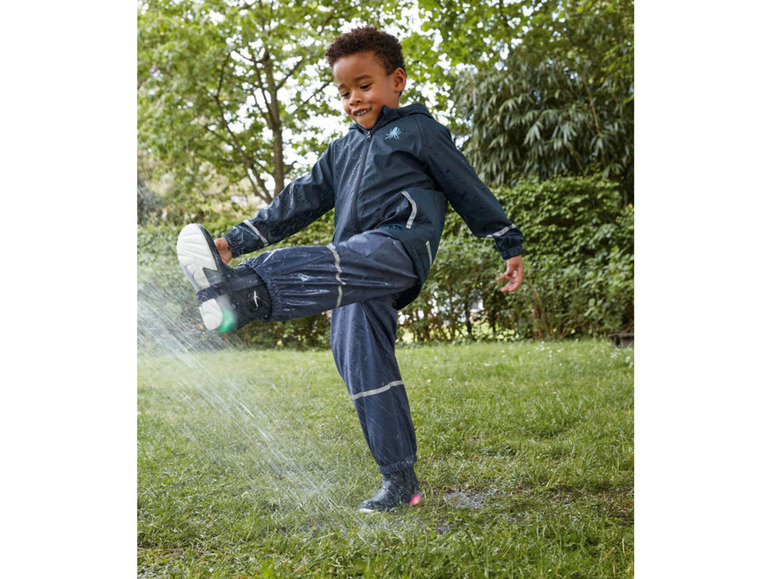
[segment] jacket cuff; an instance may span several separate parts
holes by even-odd
[[[521,255],[524,253],[522,246],[518,246],[518,247],[510,249],[505,251],[500,251],[501,255],[504,260]]]
[[[497,247],[500,254],[504,260],[521,255],[524,253],[522,245],[519,241],[510,241],[508,242],[502,239],[497,239],[496,242]]]
[[[235,225],[229,232],[224,235],[225,240],[228,242],[231,252],[234,258],[249,252],[245,242],[243,232]]]

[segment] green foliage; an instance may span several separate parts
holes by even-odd
[[[324,0],[310,3],[250,3],[243,0],[159,0],[138,5],[138,103],[140,223],[164,221],[178,225],[212,219],[236,205],[254,207],[269,201],[287,180],[299,176],[334,135],[322,120],[339,117],[341,132],[346,126],[337,101],[324,91],[331,78],[322,50],[341,31],[358,24],[388,25],[399,34],[404,48],[410,81],[403,102],[432,100],[434,111],[448,120],[455,135],[467,137],[466,152],[488,184],[510,186],[519,176],[586,175],[599,172],[620,183],[625,203],[633,201],[633,91],[633,2],[629,0],[528,0],[521,2],[446,0],[419,0],[420,28],[406,16],[402,2]]]
[[[138,17],[139,154],[138,199],[141,278],[140,294],[163,296],[165,309],[180,314],[176,322],[161,316],[170,328],[179,322],[192,329],[197,323],[195,298],[184,284],[174,257],[175,229],[188,222],[202,222],[219,235],[270,199],[283,182],[302,173],[306,161],[324,148],[326,136],[317,120],[341,113],[336,102],[323,94],[330,77],[322,50],[342,30],[365,22],[351,19],[353,13],[380,27],[386,22],[401,32],[410,82],[403,101],[424,100],[424,93],[433,95],[439,113],[455,110],[450,124],[455,134],[465,139],[464,151],[485,182],[501,187],[497,192],[506,210],[526,234],[526,285],[513,295],[500,294],[495,278],[504,267],[492,243],[473,238],[456,214],[449,214],[443,244],[421,297],[403,312],[402,337],[404,342],[515,337],[557,338],[578,335],[596,335],[633,328],[633,2],[629,0],[527,0],[523,2],[448,0],[419,0],[420,31],[404,16],[402,3],[390,2],[247,3],[243,0],[161,0],[140,5]],[[322,315],[281,324],[251,325],[211,344],[326,346],[328,319]],[[332,235],[332,214],[280,245],[330,242]],[[294,165],[286,161],[289,151],[300,160]]]
[[[530,337],[538,339],[558,339],[578,335],[602,335],[617,331],[632,329],[634,316],[633,303],[633,220],[632,205],[621,209],[618,189],[612,182],[596,177],[568,177],[542,182],[523,181],[514,188],[494,191],[505,210],[525,233],[525,283],[515,294],[502,294],[495,279],[503,270],[503,263],[491,241],[476,239],[454,212],[448,216],[444,237],[433,270],[419,299],[403,311],[405,319],[403,326],[409,337],[417,341],[454,340],[464,337],[474,339],[493,337],[500,339]]]
[[[512,189],[503,188],[495,191],[504,208],[525,233],[525,282],[514,294],[502,294],[495,279],[505,267],[492,241],[475,238],[455,212],[448,214],[443,240],[431,273],[419,298],[401,312],[400,338],[404,342],[455,341],[469,339],[513,339],[517,338],[558,339],[580,335],[597,336],[634,329],[633,206],[621,207],[619,189],[612,183],[598,176],[561,178],[542,182],[523,181]],[[172,335],[182,326],[191,334],[199,324],[195,297],[181,274],[174,251],[177,229],[168,227],[139,228],[140,304],[161,302],[164,306],[151,308],[142,323],[159,333],[159,323]],[[329,319],[322,314],[297,320],[267,324],[254,322],[236,332],[217,339],[235,345],[261,347],[326,347],[329,342]],[[332,239],[334,215],[332,211],[300,233],[271,248],[327,243]],[[203,223],[217,236],[224,234],[232,223],[226,216]],[[213,343],[214,338],[199,336],[195,339]],[[234,259],[234,265],[251,256]]]
[[[447,113],[452,109],[455,98],[454,81],[462,71],[484,69],[499,61],[546,12],[550,20],[557,4],[554,0],[527,0],[520,2],[501,2],[497,0],[474,1],[462,0],[417,0],[418,11],[423,23],[419,30],[412,22],[405,22],[402,37],[402,44],[409,66],[408,74],[410,79],[408,90],[415,81],[434,97],[436,112]],[[464,124],[457,125],[451,117],[454,132],[459,133]]]
[[[236,195],[269,202],[284,186],[286,178],[294,178],[307,167],[304,160],[287,160],[288,149],[297,157],[321,152],[329,138],[318,119],[335,115],[342,117],[339,107],[323,91],[332,78],[324,57],[324,49],[355,14],[365,15],[376,26],[388,20],[388,2],[374,0],[260,3],[239,0],[159,0],[140,4],[138,16],[138,119],[141,179],[148,183],[161,180],[165,175],[174,175],[175,187],[166,193],[171,205],[197,206],[205,189],[220,201]]]
[[[464,120],[469,137],[464,146],[465,153],[484,181],[492,185],[509,185],[524,176],[544,179],[559,175],[586,175],[599,173],[619,183],[626,203],[633,200],[633,3],[629,1],[613,2],[578,2],[565,4],[561,17],[532,30],[497,65],[463,73],[456,84],[454,94],[458,117]]]

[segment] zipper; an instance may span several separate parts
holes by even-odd
[[[371,144],[371,140],[373,129],[367,130],[366,142],[367,146],[364,152],[360,169],[355,186],[353,194],[353,204],[352,221],[353,221],[356,233],[362,233],[358,217],[358,208],[359,190],[363,176]]]

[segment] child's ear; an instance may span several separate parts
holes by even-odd
[[[392,73],[391,77],[393,85],[395,92],[401,93],[405,90],[407,80],[406,73],[403,68],[398,68]]]

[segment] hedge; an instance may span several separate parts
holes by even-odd
[[[404,343],[492,339],[501,340],[531,338],[540,340],[599,335],[634,330],[634,207],[622,205],[618,186],[598,176],[559,178],[543,182],[523,181],[515,187],[494,190],[505,210],[525,234],[525,275],[523,287],[513,294],[502,294],[495,279],[505,267],[491,240],[475,238],[453,210],[448,213],[443,239],[432,271],[419,298],[401,312],[400,341]],[[329,342],[329,320],[325,314],[293,321],[267,324],[255,322],[235,333],[222,336],[213,335],[200,328],[194,295],[181,273],[174,252],[178,227],[145,225],[138,228],[139,344],[152,344],[162,341],[207,347],[234,345],[249,347],[326,347]],[[329,243],[333,230],[332,212],[298,234],[276,246]],[[230,226],[222,217],[203,223],[216,235],[222,235]]]

